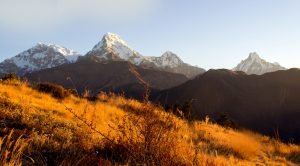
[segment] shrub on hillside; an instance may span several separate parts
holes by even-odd
[[[175,115],[181,118],[189,120],[192,120],[192,101],[187,101],[183,103],[177,103],[171,106],[166,106],[166,108],[165,109],[172,112]]]
[[[6,74],[1,78],[3,81],[12,80],[18,80],[19,79],[17,75],[14,73],[9,73],[7,74]]]
[[[67,89],[68,93],[73,95],[79,97],[79,95],[76,89]]]
[[[36,89],[41,92],[52,94],[52,96],[59,99],[63,99],[69,96],[70,96],[71,93],[67,90],[65,89],[61,86],[56,84],[50,83],[40,83],[36,85]]]
[[[218,124],[224,127],[228,127],[234,129],[239,129],[239,128],[238,124],[227,116],[228,115],[221,114],[219,118],[216,120],[217,124]]]

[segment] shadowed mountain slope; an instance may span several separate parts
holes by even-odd
[[[86,89],[91,91],[92,94],[95,94],[100,91],[107,91],[119,93],[120,92],[125,92],[125,95],[136,98],[141,98],[144,91],[144,88],[139,83],[135,75],[130,72],[130,67],[132,66],[129,62],[121,61],[99,62],[95,62],[94,60],[86,59],[82,59],[76,63],[71,64],[67,64],[54,68],[43,70],[29,74],[24,77],[28,78],[30,81],[39,82],[51,82],[59,84],[65,87],[71,88],[75,88],[81,93]],[[184,75],[171,73],[155,70],[145,69],[135,66],[136,70],[139,72],[143,79],[149,83],[150,87],[153,91],[167,89],[176,86],[185,82],[188,80]]]
[[[161,102],[169,105],[191,101],[193,108],[192,115],[196,118],[203,118],[207,115],[215,119],[219,118],[223,114],[227,115],[241,126],[269,135],[273,135],[275,130],[279,132],[281,138],[288,140],[293,139],[300,143],[300,83],[300,70],[296,69],[292,69],[284,71],[279,71],[262,75],[247,75],[242,72],[236,72],[223,69],[221,70],[210,70],[204,74],[179,86],[162,92],[156,96]]]

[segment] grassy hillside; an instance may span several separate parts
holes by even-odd
[[[240,131],[226,128],[210,123],[208,118],[204,121],[188,122],[164,111],[161,107],[148,103],[144,103],[111,94],[101,94],[93,101],[69,95],[59,97],[37,91],[25,82],[14,80],[0,81],[0,165],[109,165],[113,164],[134,165],[140,164],[151,165],[247,165],[295,165],[300,164],[300,146],[282,143],[278,140],[247,131]]]

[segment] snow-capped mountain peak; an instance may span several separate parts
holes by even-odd
[[[248,58],[246,59],[250,59],[255,61],[256,60],[261,60],[261,59],[257,53],[255,52],[251,52],[253,53],[250,53]]]
[[[100,42],[94,46],[93,50],[99,50],[103,48],[103,46],[109,47],[113,47],[115,45],[126,47],[128,47],[129,48],[126,42],[122,39],[121,38],[119,35],[109,32],[105,34]]]
[[[50,44],[38,43],[33,47],[29,49],[22,52],[14,57],[7,59],[0,63],[1,74],[2,73],[9,73],[13,72],[18,74],[23,75],[29,72],[37,71],[42,69],[55,67],[66,63],[72,63],[76,61],[80,55],[75,51],[64,47],[58,46],[60,45]]]
[[[93,47],[93,49],[87,53],[87,56],[94,56],[100,59],[101,60],[120,60],[129,61],[134,64],[139,64],[142,60],[143,59],[142,55],[137,52],[129,47],[125,41],[118,35],[113,33],[108,32],[103,36],[101,41]]]
[[[242,71],[248,74],[255,74],[260,75],[265,73],[272,72],[280,70],[284,70],[285,68],[281,66],[277,63],[272,63],[268,62],[260,57],[256,52],[251,52],[246,60],[242,60],[233,70],[238,71]]]
[[[92,57],[93,60],[98,61],[127,61],[133,64],[146,68],[156,69],[170,72],[183,74],[190,78],[194,77],[194,76],[204,72],[203,69],[191,66],[185,63],[175,54],[170,51],[165,52],[162,56],[156,57],[148,56],[144,56],[131,48],[128,45],[119,35],[109,32],[103,36],[101,41],[94,46],[93,49],[86,54],[86,57]]]
[[[91,51],[87,53],[87,56],[93,56],[97,57],[102,60],[121,60],[128,61],[136,65],[145,64],[150,64],[148,63],[154,64],[155,67],[160,67],[158,68],[165,67],[174,68],[184,63],[178,56],[170,51],[165,52],[162,56],[158,57],[147,57],[142,55],[136,51],[130,48],[124,40],[118,35],[109,32],[104,35],[102,39],[99,43],[95,45]]]
[[[161,66],[173,68],[178,66],[184,63],[176,54],[170,51],[167,51],[160,57],[161,61]]]
[[[76,61],[77,61],[77,60],[80,55],[79,53],[71,49],[70,49],[60,46],[56,44],[47,44],[40,42],[36,44],[37,45],[31,48],[33,50],[45,50],[50,49],[61,54],[62,55],[70,62],[72,63]],[[44,54],[44,56],[47,56],[47,54]]]

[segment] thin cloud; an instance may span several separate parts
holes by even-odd
[[[137,18],[155,10],[158,4],[158,0],[0,0],[0,25],[9,28],[44,28],[48,26],[55,26],[61,23],[81,19],[94,21],[99,22],[103,21],[118,22],[125,21]]]

